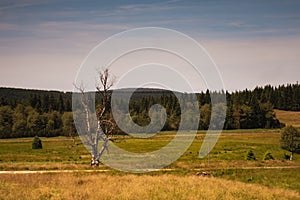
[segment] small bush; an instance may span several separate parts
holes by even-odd
[[[256,158],[253,151],[251,150],[249,150],[247,154],[246,160],[250,160],[248,161],[252,160],[256,160]]]
[[[254,179],[252,175],[251,177],[247,179],[247,182],[252,182]]]
[[[32,144],[32,149],[42,149],[42,142],[38,136],[35,136],[33,141]]]
[[[290,160],[290,155],[289,155],[285,153],[284,152],[283,158],[286,160]]]
[[[266,154],[264,156],[263,160],[274,160],[274,158],[270,152],[266,152]]]

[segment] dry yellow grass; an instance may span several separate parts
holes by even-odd
[[[287,125],[292,125],[296,127],[300,127],[300,111],[287,111],[279,110],[275,110],[276,116],[280,121],[281,122],[286,124]]]
[[[270,188],[256,185],[218,179],[216,178],[207,178],[195,176],[186,176],[186,177],[170,175],[153,176],[147,175],[115,175],[115,176],[96,173],[95,174],[79,173],[63,174],[29,174],[7,175],[0,175],[0,199],[28,199],[32,200],[37,199],[64,199],[68,200],[87,199],[135,199],[188,199],[192,200],[211,199],[265,199],[300,199],[300,195],[296,191]]]

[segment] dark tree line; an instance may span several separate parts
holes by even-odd
[[[279,128],[283,126],[276,117],[274,111],[274,107],[271,102],[262,102],[254,96],[253,96],[248,99],[243,99],[242,96],[236,93],[232,94],[227,93],[227,108],[224,104],[220,103],[216,105],[217,111],[226,110],[226,115],[224,129],[242,129],[265,128]],[[157,104],[163,105],[166,109],[167,115],[167,120],[163,130],[178,130],[181,118],[181,107],[189,107],[191,103],[189,100],[189,94],[182,94],[182,99],[184,99],[184,104],[180,106],[175,95],[165,95],[155,99],[152,97],[143,97],[142,99],[130,102],[130,114],[134,122],[140,125],[146,125],[150,123],[150,119],[148,115],[148,111],[152,105]],[[197,94],[200,113],[199,129],[204,130],[208,129],[210,124],[211,118],[216,117],[217,113],[212,113],[211,109],[211,105],[209,92]],[[191,112],[184,116],[190,116],[189,121],[192,122],[193,118],[193,113]],[[188,130],[189,124],[186,124]]]
[[[47,136],[47,137],[63,135],[67,136],[76,134],[71,110],[72,110],[71,101],[72,93],[67,92],[31,90],[7,88],[0,88],[0,138],[18,137]],[[226,92],[227,103],[227,107],[221,104],[217,106],[219,110],[226,109],[226,117],[224,129],[240,129],[263,128],[276,128],[284,126],[275,118],[274,109],[300,111],[300,86],[298,83],[275,87],[268,85],[264,87],[258,87],[253,90],[247,90],[231,92]],[[181,106],[189,107],[190,103],[191,95],[183,93],[177,93],[177,95],[183,97],[184,103],[180,106],[177,98],[171,91],[152,89],[139,89],[132,97],[129,105],[130,115],[134,122],[142,126],[146,125],[150,123],[149,110],[152,105],[156,104],[160,104],[166,108],[167,118],[163,130],[177,130],[179,126],[181,118]],[[206,91],[197,94],[200,113],[199,129],[203,130],[208,129],[210,118],[216,116],[211,112],[210,91]],[[120,99],[118,103],[121,112],[123,106],[127,106]],[[194,120],[192,111],[186,115],[190,121]],[[101,101],[100,96],[96,96],[96,103]],[[220,93],[213,93],[217,96]],[[121,133],[120,129],[116,132]],[[186,124],[187,128],[190,126]]]
[[[54,91],[32,90],[23,89],[7,88],[0,88],[0,106],[4,106],[9,105],[12,109],[16,108],[19,103],[25,106],[30,106],[41,114],[46,112],[57,111],[61,113],[66,112],[70,112],[72,109],[72,101],[71,103],[72,94],[71,92],[63,93],[65,92]]]
[[[270,102],[274,107],[274,109],[277,109],[291,111],[300,111],[300,86],[297,81],[297,83],[295,84],[291,84],[283,85],[276,87],[269,85],[262,87],[257,87],[252,91],[246,90],[235,92],[231,95],[234,96],[238,96],[239,99],[244,102],[249,102],[251,99],[251,97],[256,98],[259,102],[263,103],[267,103]]]
[[[19,104],[13,109],[8,105],[0,107],[0,138],[7,138],[26,137],[41,136],[45,137],[62,136],[60,135],[69,136],[74,136],[76,132],[74,125],[72,113],[68,112],[61,113],[57,111],[51,111],[43,113],[39,113],[37,110],[30,106],[24,106],[23,104]]]
[[[25,137],[32,137],[36,135],[48,137],[64,135],[66,136],[75,135],[76,131],[74,126],[72,112],[72,106],[71,101],[72,93],[67,93],[55,91],[29,90],[25,89],[5,88],[0,88],[0,138]]]

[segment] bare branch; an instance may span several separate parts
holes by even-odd
[[[112,114],[110,112],[110,91],[109,91],[114,84],[115,80],[113,76],[112,77],[108,68],[107,68],[102,71],[98,71],[99,77],[99,83],[96,87],[96,88],[98,92],[102,97],[101,107],[97,109],[97,129],[96,133],[95,142],[94,142],[98,148],[98,143],[100,139],[103,140],[103,143],[99,153],[92,158],[92,163],[99,163],[99,160],[105,150],[108,152],[108,147],[109,135],[112,135],[116,127],[116,123],[114,122]]]
[[[79,87],[75,84],[74,83],[74,87],[79,91],[81,96],[80,97],[81,103],[84,109],[85,118],[86,128],[87,141],[91,147],[92,145],[93,147],[93,139],[91,131],[91,120],[90,113],[88,105],[89,105],[89,100],[87,96],[86,95],[85,88],[83,84],[82,82]]]

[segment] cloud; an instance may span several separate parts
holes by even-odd
[[[80,22],[62,21],[63,22],[55,21],[50,21],[42,23],[38,26],[42,29],[51,30],[55,29],[53,30],[83,30],[81,29],[88,30],[125,30],[129,28],[130,28],[130,26],[123,24],[104,24],[106,23],[101,24]]]
[[[0,23],[0,28],[2,36],[0,38],[0,54],[4,55],[24,53],[25,54],[32,53],[53,54],[57,54],[62,52],[67,53],[74,53],[90,51],[88,50],[111,35],[131,28],[131,26],[123,24],[103,24],[79,22],[55,21],[46,21],[41,23],[26,25],[6,23]]]
[[[126,13],[130,12],[131,13],[138,13],[148,11],[149,13],[149,11],[153,12],[154,11],[156,12],[160,11],[173,10],[178,8],[180,7],[176,5],[162,4],[130,4],[128,5],[123,5],[118,7],[117,10],[117,11],[122,12],[126,12]]]
[[[18,8],[22,8],[29,7],[35,5],[40,5],[48,3],[46,2],[48,1],[32,0],[21,0],[23,1],[17,0],[10,0],[8,1],[2,1],[0,5],[0,11],[12,10]]]
[[[3,31],[15,31],[19,29],[19,25],[18,24],[8,23],[0,23],[0,30]]]
[[[228,25],[229,27],[242,28],[253,28],[253,29],[257,27],[256,25],[247,23],[246,22],[238,21],[231,21],[233,22],[229,22]]]
[[[31,84],[34,85],[34,78],[29,76],[30,72],[37,69],[43,72],[39,66],[46,66],[50,77],[56,77],[51,70],[52,66],[57,74],[64,65],[69,69],[78,64],[87,53],[100,42],[114,34],[132,28],[146,26],[161,26],[174,29],[187,34],[199,41],[204,41],[205,46],[220,67],[225,83],[229,89],[242,89],[246,87],[250,88],[258,84],[272,83],[276,84],[296,80],[299,74],[300,50],[300,30],[298,6],[288,6],[289,2],[276,1],[271,4],[267,2],[257,2],[237,3],[237,1],[219,2],[189,1],[173,0],[154,3],[152,2],[133,3],[125,0],[118,3],[76,3],[72,4],[67,2],[30,0],[21,1],[17,0],[6,0],[0,2],[0,45],[1,75],[0,80],[6,80],[13,84],[14,80],[10,74],[1,73],[6,70],[13,74],[13,69],[18,67],[20,75],[28,73],[28,80],[21,83],[31,82],[29,78],[33,79]]]

